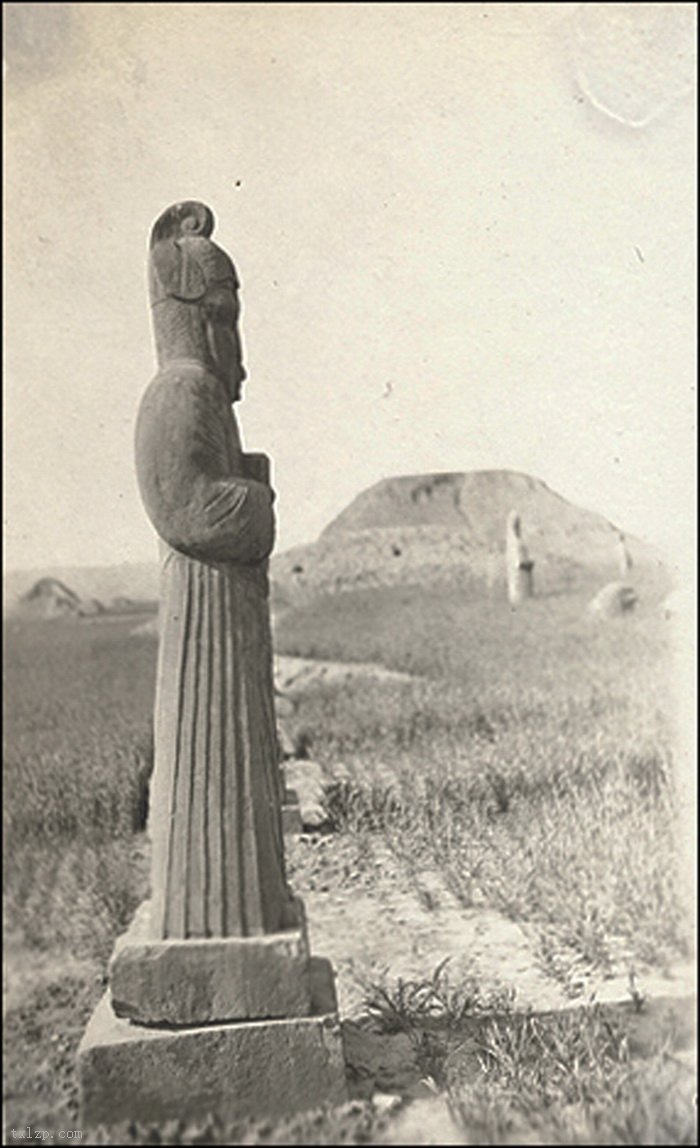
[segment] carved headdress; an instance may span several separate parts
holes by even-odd
[[[210,287],[216,284],[238,287],[238,280],[231,258],[210,238],[215,226],[214,214],[205,204],[195,201],[185,201],[173,205],[164,211],[153,226],[150,238],[149,283],[150,298],[152,308],[167,299],[175,299],[182,302],[194,303],[202,299]]]

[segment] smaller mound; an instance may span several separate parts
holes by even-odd
[[[612,617],[630,613],[634,608],[638,600],[636,592],[632,586],[621,582],[611,582],[602,588],[590,602],[589,609],[592,613],[602,617]]]
[[[154,612],[155,603],[150,599],[141,599],[122,595],[111,598],[108,604],[108,612],[111,614],[150,614]]]
[[[81,600],[78,612],[78,616],[83,617],[93,617],[104,614],[106,611],[104,605],[98,600],[94,598]]]
[[[33,617],[39,619],[50,619],[64,617],[79,617],[87,610],[92,613],[96,612],[96,603],[84,603],[76,593],[57,579],[49,578],[42,578],[21,598],[18,607],[18,612],[25,617]]]

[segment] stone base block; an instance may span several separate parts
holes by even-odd
[[[286,788],[284,793],[283,802],[281,809],[283,834],[287,835],[300,834],[303,830],[303,824],[300,805],[298,795],[295,790]]]
[[[234,1020],[305,1016],[312,1012],[308,941],[302,902],[294,901],[295,925],[282,932],[250,937],[157,940],[150,937],[149,902],[144,902],[136,914],[128,931],[117,940],[109,971],[112,1007],[115,1014],[145,1025],[197,1025]]]
[[[161,1123],[174,1120],[201,1120],[210,1115],[228,1123],[246,1118],[281,1118],[328,1104],[343,1104],[347,1098],[341,1033],[330,961],[310,958],[313,1015],[288,1019],[256,1021],[182,1029],[146,1028],[116,1017],[107,993],[94,1011],[77,1052],[82,1128],[110,1127],[125,1121]]]

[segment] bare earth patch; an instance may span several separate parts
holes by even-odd
[[[287,842],[290,881],[305,901],[312,952],[330,958],[334,964],[351,1094],[367,1099],[386,1093],[414,1102],[398,1121],[392,1119],[386,1143],[465,1143],[455,1136],[455,1127],[436,1086],[415,1031],[387,1031],[370,1020],[366,1007],[375,987],[427,983],[441,964],[455,990],[469,982],[478,985],[484,998],[507,998],[507,1009],[541,1016],[572,1015],[594,999],[612,1009],[625,1025],[634,1053],[646,1056],[666,1041],[675,1047],[674,1055],[692,1074],[694,1063],[694,980],[691,965],[664,972],[645,968],[633,984],[642,999],[633,1000],[628,971],[622,968],[606,978],[591,971],[586,980],[586,994],[573,999],[567,985],[548,974],[538,959],[536,939],[503,914],[486,906],[462,908],[437,871],[425,871],[411,878],[378,835],[367,835],[361,843],[346,836],[307,834]],[[456,1044],[478,1031],[478,1016],[475,1025],[467,1019]],[[469,1072],[477,1086],[482,1074],[476,1058]]]
[[[455,983],[471,975],[486,989],[505,987],[514,990],[516,1006],[550,1010],[567,1005],[565,990],[539,967],[533,943],[516,923],[489,907],[465,909],[459,903],[436,870],[425,871],[412,880],[381,840],[365,840],[362,855],[355,844],[341,837],[305,835],[287,844],[291,880],[306,903],[312,951],[331,958],[336,970],[341,1015],[349,1020],[360,1014],[365,994],[363,984],[387,976],[409,980],[429,977],[439,963],[449,958],[449,974]]]
[[[410,681],[411,675],[387,669],[374,663],[350,663],[277,655],[274,662],[276,686],[287,695],[294,696],[302,693],[311,687],[322,685],[337,686],[360,680],[389,681]]]

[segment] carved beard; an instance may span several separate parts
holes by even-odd
[[[240,346],[238,335],[230,326],[204,317],[204,331],[213,371],[226,387],[227,393],[232,404],[240,400],[242,383],[245,377],[245,372],[241,361]]]

